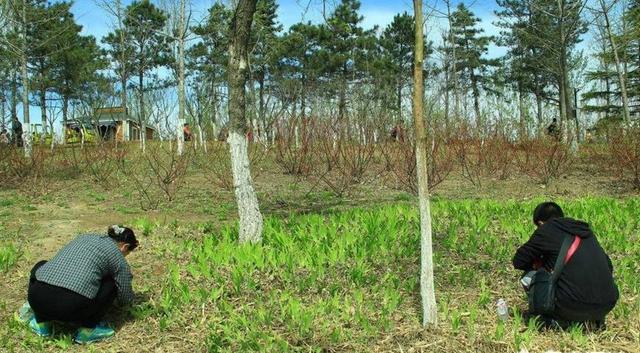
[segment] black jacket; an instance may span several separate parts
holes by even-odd
[[[587,223],[569,218],[557,218],[550,221],[537,228],[527,243],[521,246],[517,251],[513,259],[514,268],[526,271],[532,270],[533,262],[538,258],[549,271],[553,269],[564,238],[568,235],[578,235],[581,239],[581,243],[571,259],[565,266],[558,280],[556,295],[559,309],[576,314],[566,319],[581,321],[603,318],[615,305],[619,297],[619,292],[612,275],[613,267],[609,257],[602,248]]]

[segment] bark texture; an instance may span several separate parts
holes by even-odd
[[[423,76],[423,45],[424,41],[423,30],[422,0],[414,0],[415,26],[415,47],[414,72],[413,112],[416,137],[416,168],[417,172],[421,231],[421,265],[420,284],[423,314],[423,326],[437,325],[437,308],[435,296],[432,245],[432,230],[428,181],[426,126],[423,115],[423,101],[424,97]]]
[[[231,24],[229,51],[229,114],[230,124],[228,141],[230,149],[232,172],[236,199],[239,215],[239,243],[256,243],[262,240],[263,219],[259,207],[257,196],[254,189],[250,171],[250,163],[248,155],[248,142],[246,136],[248,129],[246,114],[246,96],[245,87],[248,76],[248,51],[251,28],[257,0],[239,0]]]

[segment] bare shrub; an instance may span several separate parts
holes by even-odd
[[[204,172],[203,174],[208,182],[226,191],[233,191],[234,187],[231,166],[230,153],[228,143],[215,141],[208,147],[207,152],[203,151],[196,153],[194,160],[196,167]],[[262,169],[262,165],[268,152],[263,146],[253,143],[249,143],[249,157],[251,165],[251,171],[253,178],[257,177]]]
[[[84,163],[83,170],[88,173],[93,181],[105,189],[109,189],[120,186],[121,179],[118,176],[118,171],[122,169],[127,157],[127,151],[122,145],[118,146],[114,143],[103,142],[93,145],[87,145],[79,151],[81,158]],[[76,147],[74,149],[71,160],[75,161],[75,151]]]
[[[457,131],[451,142],[456,152],[456,157],[461,166],[463,177],[476,186],[480,186],[484,178],[491,177],[495,177],[500,180],[504,180],[510,176],[512,172],[515,155],[513,146],[506,136],[497,130],[487,136],[476,136],[468,125],[462,125]]]
[[[595,145],[589,146],[589,155],[593,162],[600,167],[600,169],[611,173],[622,181],[630,183],[636,189],[640,189],[640,126],[636,125],[626,130],[619,129],[619,130],[610,132],[607,145]]]
[[[328,121],[316,124],[315,131],[317,131],[317,141],[314,146],[318,160],[314,163],[309,177],[317,183],[325,185],[331,192],[340,197],[352,191],[354,185],[369,183],[380,177],[382,170],[375,170],[375,156],[378,145],[373,141],[376,129],[374,123],[362,123],[356,124],[350,129],[340,129],[338,124]]]
[[[141,206],[143,210],[157,209],[163,201],[172,202],[175,198],[177,192],[183,184],[190,163],[192,158],[192,149],[186,149],[182,155],[178,156],[173,146],[168,144],[153,142],[155,143],[148,143],[146,152],[141,153],[134,158],[130,158],[120,165],[120,170],[123,176],[128,178],[132,183],[138,195]]]
[[[397,141],[385,143],[380,149],[385,161],[385,167],[388,172],[387,184],[395,188],[417,195],[418,191],[416,165],[415,141],[412,136],[401,141]],[[436,189],[441,182],[444,181],[453,169],[454,165],[454,150],[448,147],[446,135],[441,132],[432,132],[427,135],[429,149],[427,153],[428,183],[430,191]]]
[[[56,183],[56,181],[69,179],[64,166],[60,164],[50,149],[43,146],[34,146],[30,158],[25,157],[23,149],[12,146],[3,146],[0,159],[0,186],[15,188],[22,194],[31,198],[37,198],[51,193],[61,188],[60,183]]]
[[[567,174],[575,161],[575,157],[570,149],[570,143],[565,143],[549,137],[543,137],[534,139],[524,140],[519,143],[516,161],[519,170],[530,177],[536,182],[544,184],[548,184],[553,180],[561,177]]]
[[[315,125],[314,121],[308,118],[301,119],[297,118],[293,118],[279,123],[276,129],[277,135],[275,143],[275,161],[285,173],[293,175],[308,175],[311,171],[313,163],[313,133]]]

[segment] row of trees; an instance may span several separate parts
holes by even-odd
[[[198,127],[200,138],[218,134],[228,119],[228,43],[233,9],[217,2],[200,23],[191,18],[189,0],[160,1],[137,0],[124,7],[119,0],[98,0],[99,5],[112,16],[112,31],[98,42],[94,37],[82,35],[69,3],[40,0],[6,0],[2,4],[0,42],[0,100],[3,127],[18,119],[18,107],[22,105],[22,121],[30,125],[29,105],[40,106],[43,130],[53,131],[55,121],[70,119],[70,106],[77,115],[90,115],[95,108],[112,105],[126,106],[131,117],[143,124],[160,125],[163,137],[174,137],[175,116],[158,114],[158,92],[173,90],[178,109],[177,117]],[[456,5],[448,0],[428,13],[445,18],[449,25],[438,40],[425,43],[424,81],[428,82],[426,107],[446,126],[464,120],[473,121],[479,133],[485,132],[492,121],[512,123],[518,136],[524,137],[541,130],[551,116],[560,118],[565,137],[571,133],[580,135],[575,97],[581,88],[585,112],[595,112],[604,121],[629,120],[640,111],[640,61],[638,0],[624,4],[609,0],[498,0],[497,25],[503,30],[498,37],[484,35],[479,18],[463,2]],[[342,0],[322,23],[297,23],[285,30],[278,21],[276,0],[259,0],[256,7],[250,41],[248,96],[249,128],[263,141],[275,138],[275,126],[283,119],[332,118],[350,132],[357,128],[352,116],[388,121],[390,126],[408,118],[414,46],[413,16],[407,13],[397,14],[386,28],[363,29],[359,0]],[[590,28],[601,48],[596,56],[591,59],[575,48]],[[488,58],[488,47],[493,44],[509,48],[506,57]],[[173,123],[160,122],[158,116]]]

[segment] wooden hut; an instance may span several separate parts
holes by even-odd
[[[104,140],[116,140],[121,142],[128,141],[140,140],[141,134],[140,124],[134,119],[130,119],[124,107],[107,107],[96,109],[92,117],[84,117],[68,122],[65,127],[66,134],[68,142],[74,142],[82,133],[89,134],[99,137]],[[145,134],[146,140],[153,140],[155,129],[146,125]]]

